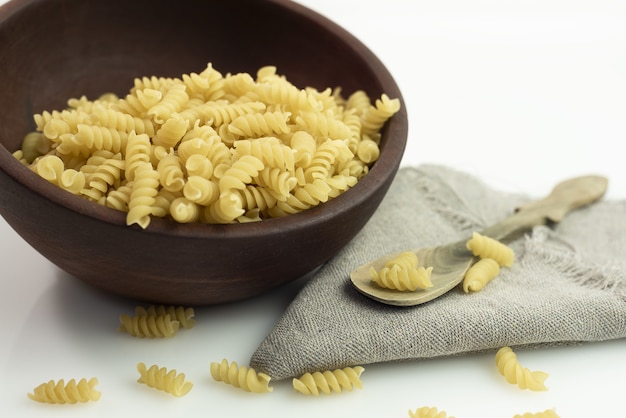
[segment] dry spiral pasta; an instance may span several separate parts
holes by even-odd
[[[140,314],[132,316],[124,314],[120,315],[121,324],[117,330],[125,332],[132,336],[140,338],[170,338],[177,334],[180,327],[180,322],[172,318],[169,314],[163,315]]]
[[[344,390],[352,391],[353,387],[362,388],[362,384],[360,376],[364,370],[360,365],[353,367],[346,367],[342,369],[329,370],[322,372],[317,371],[312,373],[305,373],[299,378],[294,378],[292,382],[294,389],[298,392],[307,395],[319,396],[320,392],[324,394],[338,393]]]
[[[193,319],[195,315],[194,309],[190,307],[179,306],[151,305],[146,308],[142,306],[135,307],[135,315],[139,316],[146,315],[146,316],[163,317],[169,315],[173,320],[178,321],[181,327],[187,329],[192,328],[195,324],[195,320]]]
[[[270,376],[264,373],[257,373],[253,368],[249,368],[245,366],[240,366],[234,361],[230,363],[225,358],[220,362],[212,362],[210,365],[210,371],[211,375],[214,380],[228,384],[241,389],[247,392],[260,393],[267,393],[273,390],[269,385],[271,379]]]
[[[496,261],[501,266],[509,267],[513,264],[515,256],[513,250],[509,247],[497,240],[481,234],[477,232],[474,232],[471,239],[467,241],[466,245],[468,250],[472,251],[473,254],[482,258],[490,258]]]
[[[130,225],[135,223],[144,228],[150,223],[150,217],[153,213],[153,209],[159,186],[159,173],[154,169],[150,163],[144,162],[137,167],[128,205],[127,224]]]
[[[127,212],[127,224],[147,228],[152,217],[164,217],[179,222],[224,223],[257,221],[298,212],[332,199],[351,187],[366,174],[379,155],[380,127],[399,110],[400,101],[383,95],[373,103],[365,91],[356,91],[346,98],[342,97],[340,88],[319,90],[310,87],[298,88],[272,66],[259,67],[256,76],[246,73],[223,75],[209,63],[201,72],[185,74],[177,78],[151,76],[136,78],[127,95],[105,94],[92,101],[86,97],[70,98],[66,109],[40,112],[34,115],[36,131],[25,136],[21,149],[12,154],[43,177],[70,192],[108,207]],[[174,207],[170,204],[181,195],[165,199],[162,190],[176,194],[194,175],[219,186],[219,197],[186,198],[194,204],[179,199]],[[106,164],[102,152],[119,154],[121,163],[102,169],[91,185],[89,177],[95,173],[97,163]],[[195,180],[187,194],[199,189],[206,192],[215,188]],[[278,209],[268,196],[284,203]],[[262,162],[263,166],[249,160],[252,155]]]
[[[500,270],[499,264],[494,260],[490,258],[482,258],[473,265],[467,272],[464,277],[463,284],[463,288],[465,292],[475,292],[483,289],[485,285],[499,274]]]
[[[517,384],[520,389],[528,389],[534,391],[543,391],[547,390],[544,382],[548,375],[547,373],[540,371],[531,371],[520,364],[515,354],[510,347],[503,347],[497,351],[495,358],[498,370],[502,376],[504,376],[507,382],[513,384]]]
[[[547,410],[540,412],[532,413],[528,412],[523,414],[517,414],[512,418],[559,418],[559,415],[552,409],[547,409]]]
[[[86,379],[82,377],[77,383],[75,379],[69,380],[66,385],[63,379],[57,382],[51,380],[34,388],[33,393],[28,393],[28,397],[33,400],[38,402],[56,404],[74,404],[78,402],[96,401],[100,399],[101,393],[94,388],[98,383],[97,378]]]
[[[432,271],[432,267],[425,268],[423,267],[418,267],[418,257],[413,251],[406,251],[399,254],[386,262],[383,268],[377,271],[374,267],[371,267],[369,272],[372,279],[380,287],[402,291],[414,291],[418,289],[425,289],[432,286],[430,278]]]
[[[139,372],[140,376],[137,381],[155,389],[161,390],[178,397],[186,395],[193,388],[193,383],[185,380],[185,373],[179,373],[175,370],[169,370],[164,367],[158,367],[157,365],[153,365],[148,369],[143,362],[137,363],[137,371]]]
[[[412,418],[455,418],[451,416],[448,417],[447,413],[443,411],[439,411],[436,407],[432,407],[424,406],[417,409],[413,411],[409,410],[409,417]]]

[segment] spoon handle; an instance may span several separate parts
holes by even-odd
[[[529,203],[517,209],[514,214],[500,222],[483,230],[481,234],[485,235],[500,241],[509,241],[516,238],[534,226],[560,222],[567,213],[597,200],[603,196],[607,189],[608,181],[604,176],[588,175],[566,180],[556,185],[548,196],[540,200]]]

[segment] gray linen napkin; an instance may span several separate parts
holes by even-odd
[[[601,201],[571,213],[560,223],[551,228],[541,226],[510,244],[517,255],[512,268],[503,268],[498,276],[480,292],[466,294],[459,286],[443,297],[417,307],[397,307],[380,304],[365,297],[351,287],[348,273],[358,266],[387,253],[426,246],[433,246],[471,237],[472,232],[494,223],[509,215],[516,207],[535,199],[495,191],[470,175],[440,166],[428,165],[401,169],[382,204],[361,232],[305,285],[252,356],[250,365],[277,380],[299,376],[306,372],[319,371],[380,362],[428,358],[492,350],[506,345],[516,347],[541,347],[620,338],[626,336],[626,201]]]

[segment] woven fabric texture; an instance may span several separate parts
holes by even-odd
[[[460,286],[434,301],[414,307],[387,306],[369,299],[352,288],[348,274],[358,266],[388,253],[427,246],[434,246],[471,237],[471,233],[497,222],[510,214],[518,207],[541,196],[529,196],[506,193],[495,190],[468,174],[445,167],[427,165],[401,169],[380,207],[361,232],[305,285],[252,356],[250,365],[277,380],[299,376],[303,373],[390,361],[412,360],[493,350],[506,346],[521,348],[542,347],[621,338],[626,336],[626,201],[600,201],[572,212],[559,225],[535,227],[530,233],[509,244],[515,252],[516,260],[511,268],[502,268],[499,275],[479,292],[465,293]]]

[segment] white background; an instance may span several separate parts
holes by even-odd
[[[273,382],[274,393],[256,396],[211,380],[208,364],[226,358],[244,365],[302,285],[296,282],[268,295],[232,305],[196,309],[197,326],[168,340],[138,340],[116,331],[120,313],[132,313],[136,303],[102,294],[63,273],[33,250],[0,219],[0,316],[3,320],[0,353],[0,408],[5,416],[54,417],[126,416],[139,413],[151,417],[198,416],[317,417],[321,416],[408,417],[407,410],[432,405],[457,418],[501,418],[555,407],[561,417],[614,416],[623,415],[626,340],[518,353],[518,358],[528,369],[549,371],[548,392],[522,391],[504,382],[497,372],[492,354],[454,358],[365,366],[362,390],[315,398],[294,393],[290,381]],[[464,170],[503,190],[542,196],[557,182],[570,176],[593,173],[610,177],[609,199],[626,199],[623,141],[626,133],[626,3],[618,0],[387,0],[383,1],[299,0],[348,29],[374,51],[389,68],[403,91],[410,119],[409,143],[403,165],[438,163]],[[25,395],[43,381],[98,376],[101,401],[78,405],[54,406],[31,402]],[[136,383],[135,364],[140,361],[182,371],[195,386],[187,396],[179,399]]]

